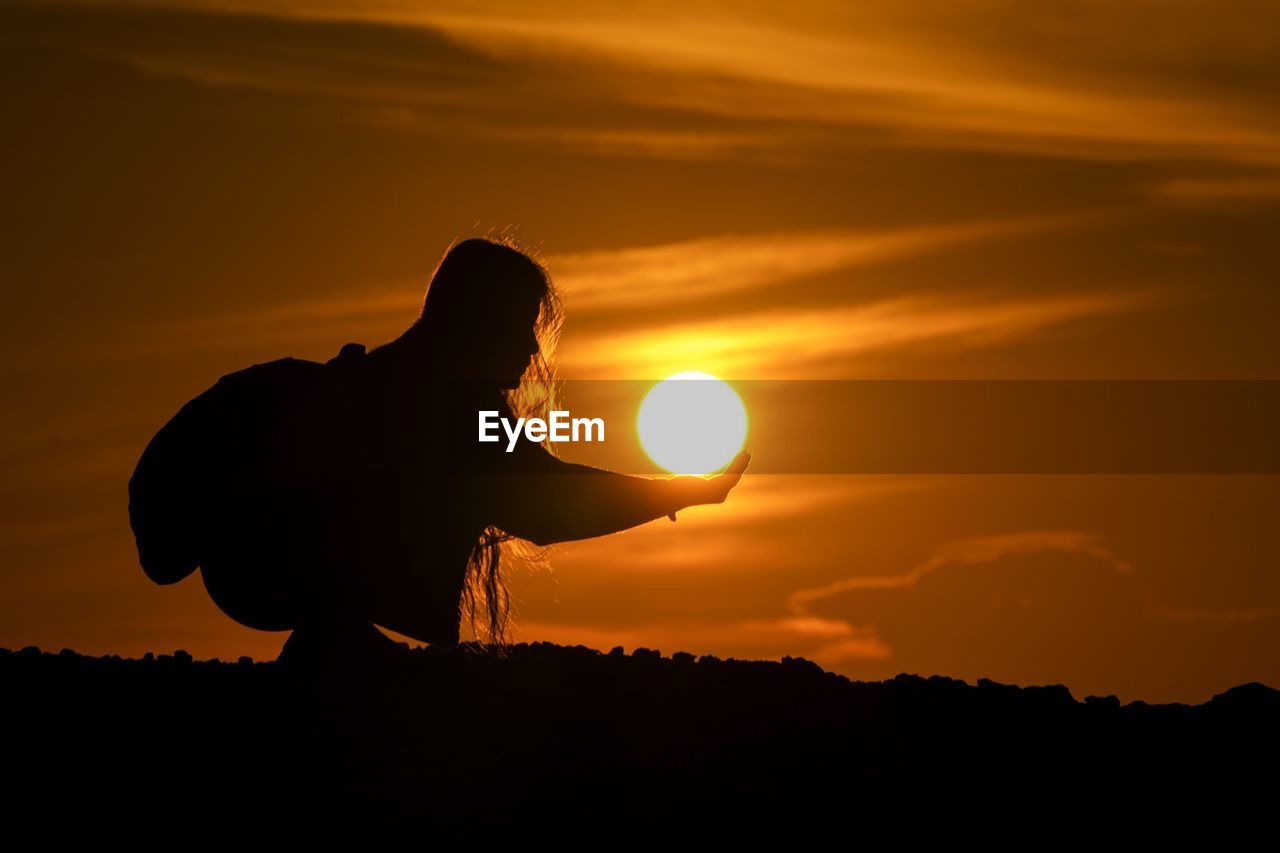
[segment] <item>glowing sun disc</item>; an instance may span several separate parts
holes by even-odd
[[[682,372],[660,381],[649,391],[640,406],[637,421],[637,430],[642,447],[654,462],[675,474],[701,475],[723,468],[742,448],[747,432],[747,416],[743,403],[731,386],[709,374],[698,372]]]

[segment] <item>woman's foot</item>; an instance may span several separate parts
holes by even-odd
[[[370,623],[354,623],[341,625],[316,625],[295,629],[283,646],[277,662],[293,669],[312,668],[359,667],[375,666],[398,659],[408,650],[408,646],[390,638]]]

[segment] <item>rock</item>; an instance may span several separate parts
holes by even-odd
[[[823,673],[824,671],[818,664],[803,657],[799,657],[783,656],[781,660],[783,666],[793,670],[806,671],[817,673]]]

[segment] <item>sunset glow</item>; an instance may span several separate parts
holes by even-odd
[[[873,433],[876,410],[815,411],[797,440],[797,413],[762,393],[846,381],[1271,380],[1278,378],[1280,175],[1280,10],[1276,4],[1132,1],[1038,5],[970,1],[893,3],[519,2],[512,0],[236,0],[0,2],[7,68],[6,196],[0,425],[1,646],[130,655],[185,649],[198,657],[274,659],[288,635],[247,629],[220,613],[197,576],[161,589],[140,572],[124,488],[148,440],[186,402],[235,370],[288,357],[326,363],[349,341],[377,351],[417,319],[431,274],[454,240],[505,232],[535,252],[562,295],[565,322],[551,359],[574,417],[604,418],[609,441],[555,444],[566,459],[647,476],[718,471],[740,446],[752,453],[751,468],[724,507],[696,507],[622,533],[558,546],[550,573],[502,563],[519,618],[514,637],[777,659],[800,654],[855,680],[908,672],[1068,686],[1075,694],[1197,703],[1242,682],[1280,683],[1280,572],[1272,571],[1280,475],[1061,475],[793,473],[786,460],[852,446],[888,456],[894,441],[941,434],[958,454],[985,440],[989,406]],[[681,390],[723,394],[725,408],[700,417],[679,401]],[[1046,421],[1045,441],[1077,435],[1074,422]],[[732,380],[658,383],[692,369]]]

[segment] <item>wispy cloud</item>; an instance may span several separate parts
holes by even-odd
[[[1087,8],[1041,30],[1004,8],[996,28],[993,7],[969,2],[932,11],[956,30],[953,38],[941,38],[909,13],[869,7],[845,11],[799,3],[785,14],[684,3],[651,3],[641,12],[572,1],[529,11],[526,7],[492,1],[478,4],[338,3],[170,3],[208,13],[236,9],[274,16],[238,30],[170,24],[169,39],[145,27],[91,39],[92,49],[151,74],[299,96],[345,99],[371,116],[424,125],[465,127],[479,134],[524,135],[592,151],[683,158],[714,149],[723,156],[813,142],[845,149],[866,130],[887,144],[1027,152],[1090,159],[1197,159],[1280,164],[1280,129],[1263,89],[1242,97],[1235,79],[1215,74],[1222,60],[1200,55],[1195,36],[1215,13],[1193,8],[1160,11],[1174,18],[1176,42],[1142,50],[1130,42],[1115,56],[1081,38],[1115,26],[1111,19]],[[1256,35],[1241,16],[1225,15],[1235,29],[1216,26],[1221,51]],[[1192,58],[1191,73],[1167,65],[1171,46]],[[1084,44],[1070,63],[1058,53],[1061,41]],[[332,35],[343,27],[364,29],[339,48]],[[1253,51],[1258,78],[1274,70],[1262,51]]]
[[[1109,565],[1119,573],[1132,573],[1131,565],[1102,544],[1095,535],[1086,531],[1028,531],[965,539],[947,543],[938,548],[930,558],[902,574],[875,576],[859,576],[842,579],[819,587],[797,590],[787,600],[787,609],[796,615],[809,615],[811,604],[848,592],[872,589],[901,589],[915,586],[922,578],[947,566],[990,563],[1008,556],[1042,553],[1048,551],[1083,554]]]
[[[781,521],[785,523],[795,516],[808,516],[835,506],[845,506],[888,496],[906,494],[932,488],[933,482],[930,478],[918,476],[869,477],[852,477],[841,475],[779,475],[753,474],[742,480],[733,492],[731,504],[690,507],[682,511],[679,517],[684,526],[692,530],[702,531],[713,528],[728,527],[741,529],[742,525]]]
[[[1098,214],[974,222],[876,231],[837,229],[782,233],[725,234],[672,243],[552,256],[546,260],[573,311],[623,311],[645,306],[668,305],[750,291],[809,276],[892,261],[955,247],[1081,225],[1099,219]]]
[[[692,301],[749,294],[785,294],[784,286],[798,279],[876,264],[887,264],[986,241],[1003,240],[1096,222],[1103,213],[924,226],[876,231],[841,229],[715,235],[671,243],[547,256],[545,260],[565,297],[570,317],[589,321],[572,329],[563,346],[565,375],[575,378],[650,376],[693,362],[724,373],[762,378],[759,367],[767,364],[779,375],[801,376],[831,360],[857,353],[940,340],[973,347],[1013,339],[1061,322],[1137,309],[1152,298],[1140,293],[1116,293],[1018,298],[972,295],[900,297],[821,310],[786,307],[732,314],[738,301],[712,320],[627,327],[637,308],[667,308]],[[140,330],[102,354],[112,357],[142,357],[160,353],[310,343],[331,345],[335,339],[379,342],[397,335],[418,313],[426,287],[425,280],[367,285],[359,289],[186,320]],[[591,319],[606,319],[608,330],[592,330]]]
[[[1192,156],[1265,163],[1280,162],[1280,131],[1266,114],[1176,83],[1156,86],[1154,73],[1140,86],[1119,84],[1133,80],[1133,72],[1120,73],[1113,57],[1095,55],[1093,73],[1066,74],[1038,59],[1035,39],[1007,40],[987,56],[939,40],[890,15],[833,16],[820,27],[802,7],[792,18],[755,19],[750,13],[729,14],[708,9],[699,15],[655,14],[648,21],[564,8],[538,20],[490,9],[487,14],[435,14],[426,18],[454,36],[508,55],[524,49],[608,58],[616,64],[681,72],[688,78],[686,86],[663,86],[619,80],[619,95],[640,104],[672,106],[703,113],[850,127],[880,126],[933,144],[1107,158]],[[961,3],[953,13],[958,29],[976,30],[983,10]],[[1129,56],[1131,64],[1160,68],[1160,54]],[[1082,12],[1080,27],[1108,25]]]
[[[1139,293],[1089,293],[1076,295],[1021,298],[935,296],[887,299],[868,304],[821,310],[789,310],[758,312],[708,321],[669,325],[581,338],[563,349],[563,375],[572,378],[631,378],[658,377],[682,370],[697,369],[737,378],[773,379],[838,377],[848,367],[848,359],[859,354],[928,343],[942,343],[961,348],[985,346],[1011,341],[1068,321],[1127,312],[1151,302],[1151,295]]]
[[[1273,174],[1210,178],[1189,178],[1170,181],[1156,187],[1156,195],[1161,198],[1190,203],[1257,201],[1280,201],[1280,177]]]
[[[289,345],[316,347],[326,358],[335,355],[340,342],[353,341],[373,345],[396,337],[417,317],[425,291],[425,282],[370,285],[348,293],[326,294],[209,315],[127,328],[123,339],[109,341],[85,353],[85,358],[125,360],[203,351],[239,349],[252,351]]]
[[[757,619],[708,622],[647,624],[627,627],[610,627],[531,621],[518,623],[516,634],[519,640],[545,640],[567,645],[583,645],[604,651],[618,645],[629,651],[642,647],[659,649],[668,655],[677,651],[752,659],[777,659],[784,655],[807,657],[827,667],[851,660],[880,660],[889,657],[889,650],[872,628],[860,628],[843,621],[809,617],[783,617],[776,619]]]

